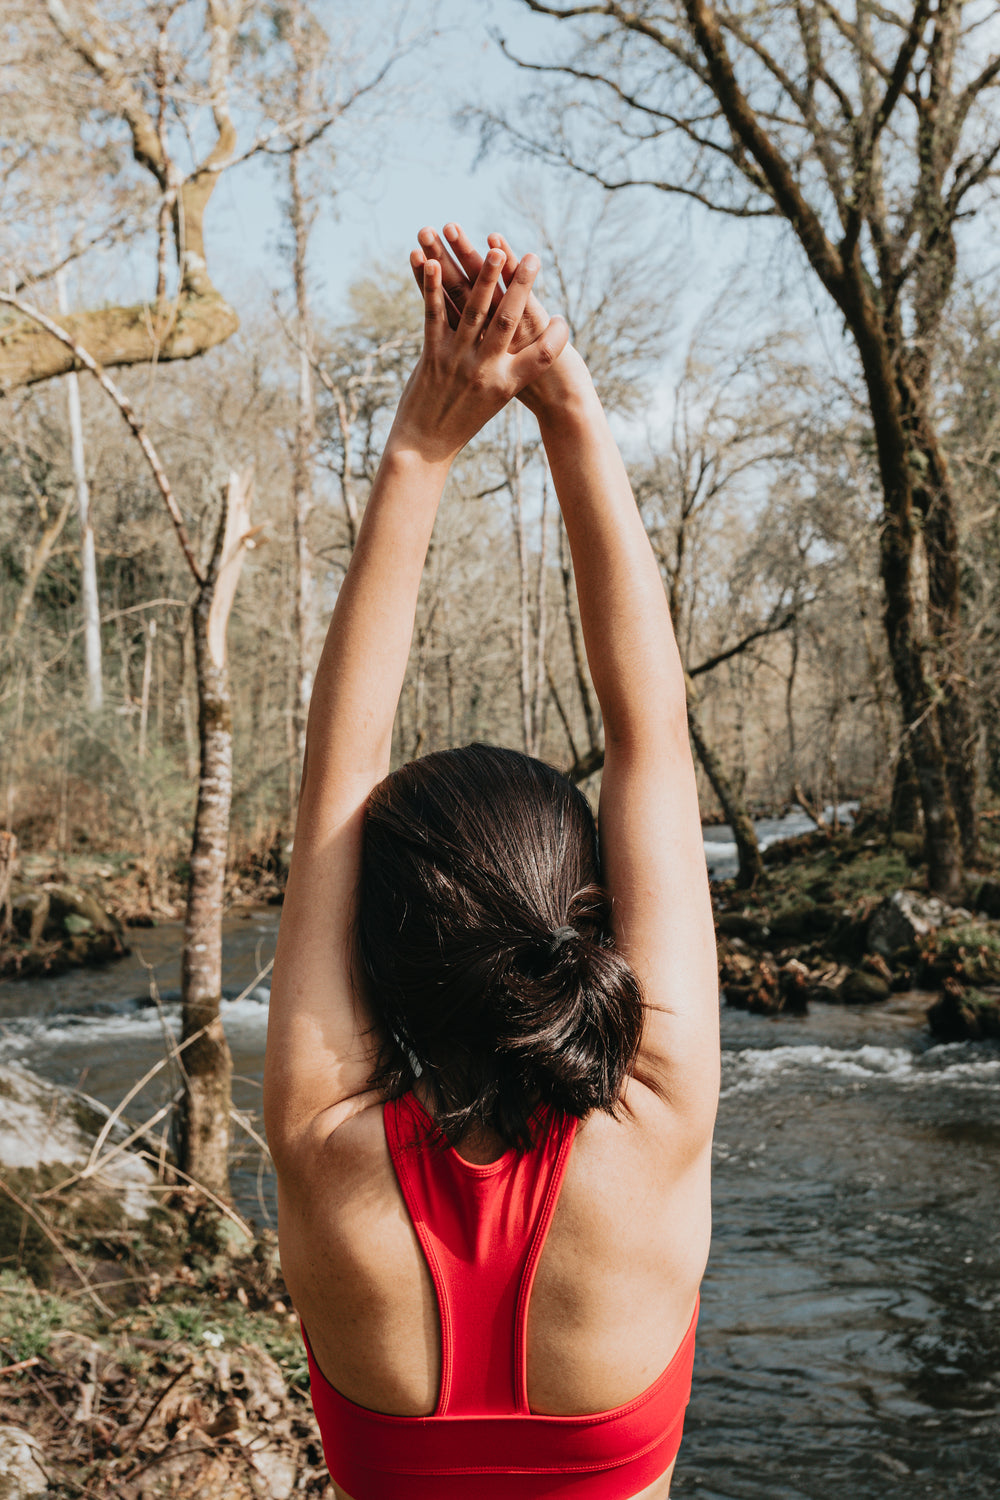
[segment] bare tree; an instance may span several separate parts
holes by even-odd
[[[1000,54],[985,54],[982,8],[952,0],[913,0],[897,12],[865,4],[854,14],[828,2],[718,8],[706,0],[624,6],[615,0],[563,5],[521,0],[529,10],[568,24],[581,40],[572,58],[549,65],[514,59],[549,82],[542,129],[497,118],[487,121],[536,154],[569,166],[613,190],[639,182],[739,218],[779,217],[792,229],[811,272],[832,299],[852,337],[866,388],[884,500],[880,550],[887,641],[924,815],[931,886],[952,897],[961,891],[963,860],[975,857],[977,831],[974,728],[966,689],[954,486],[939,434],[933,396],[934,353],[959,258],[955,228],[991,194],[1000,148],[1000,135],[987,114],[988,100],[1000,81]],[[915,553],[921,542],[927,553],[929,586],[927,638],[922,638],[913,593]],[[575,113],[564,108],[567,91],[588,105]]]
[[[228,620],[247,548],[255,544],[249,523],[252,473],[231,474],[207,565],[200,567],[163,462],[128,399],[84,347],[65,329],[25,302],[0,292],[0,300],[25,319],[35,319],[51,338],[68,347],[75,363],[91,372],[119,411],[143,453],[171,518],[178,543],[198,588],[192,614],[198,696],[200,757],[197,804],[190,860],[190,875],[182,966],[182,1032],[186,1046],[184,1094],[180,1111],[179,1153],[182,1170],[216,1196],[229,1197],[228,1143],[231,1102],[231,1059],[221,1020],[221,928],[232,788],[232,719],[226,644]]]

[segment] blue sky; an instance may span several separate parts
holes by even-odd
[[[375,139],[361,121],[345,119],[338,141],[341,160],[330,173],[331,200],[313,230],[310,257],[313,301],[320,315],[338,316],[347,287],[375,261],[397,261],[403,266],[420,225],[458,218],[478,238],[517,219],[505,205],[519,176],[542,188],[553,173],[537,163],[526,163],[499,147],[477,164],[478,138],[474,130],[459,131],[454,116],[464,104],[517,97],[525,81],[491,41],[490,32],[499,29],[523,56],[543,56],[554,25],[530,13],[516,0],[441,0],[437,7],[415,5],[418,20],[433,12],[437,17],[436,37],[399,68],[402,96],[390,84]],[[288,288],[288,268],[279,246],[283,229],[278,174],[272,161],[258,160],[223,175],[207,220],[209,257],[216,282],[238,303],[260,298],[269,303],[275,287]],[[653,233],[658,223],[674,238],[678,232],[703,272],[696,304],[710,301],[717,275],[724,279],[726,262],[740,257],[746,242],[743,229],[682,205],[659,194],[635,192],[637,222]],[[577,179],[575,191],[599,196],[599,191]],[[399,9],[382,0],[382,15]]]

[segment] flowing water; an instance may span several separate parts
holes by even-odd
[[[998,1500],[1000,1485],[1000,1257],[997,1240],[1000,1187],[1000,1047],[985,1044],[930,1047],[922,1020],[928,997],[902,996],[870,1009],[814,1007],[809,1016],[768,1018],[723,1009],[723,1094],[716,1140],[715,1236],[703,1297],[694,1390],[673,1489],[674,1500],[946,1500]],[[112,967],[0,988],[0,1061],[18,1061],[113,1105],[164,1054],[163,1027],[179,1030],[176,996],[180,928],[134,933],[136,955]],[[235,1064],[237,1105],[258,1113],[267,1006],[266,982],[223,1008]],[[248,986],[273,953],[277,914],[268,911],[228,925],[225,944],[227,989],[234,996]],[[273,1213],[273,1187],[251,1154],[235,1173],[240,1206],[260,1223]],[[128,1111],[137,1120],[169,1087],[162,1072]],[[162,1010],[148,1005],[150,971],[161,991]]]

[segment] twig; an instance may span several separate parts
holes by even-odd
[[[158,1407],[181,1378],[191,1370],[194,1364],[194,1360],[190,1360],[177,1371],[162,1388],[143,1418],[131,1441],[129,1448],[133,1449]]]
[[[26,1370],[41,1363],[39,1356],[33,1356],[29,1358],[7,1366],[0,1369],[0,1377],[9,1375]]]
[[[172,1171],[190,1185],[198,1190],[251,1239],[254,1238],[252,1226],[220,1198],[196,1179],[174,1165]],[[142,1159],[156,1161],[148,1150],[136,1154]]]

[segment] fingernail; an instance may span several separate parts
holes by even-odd
[[[458,227],[453,223],[445,224],[443,232],[446,238],[450,241],[456,240],[458,236]]]
[[[492,248],[486,259],[490,266],[494,268],[500,267],[504,262],[505,258],[502,253]]]
[[[418,233],[417,239],[422,245],[427,246],[433,244],[434,232],[430,227],[424,227]]]

